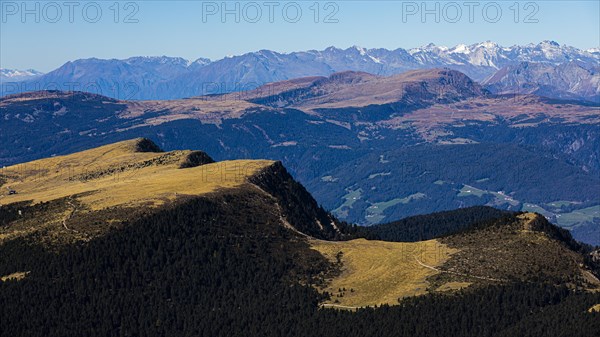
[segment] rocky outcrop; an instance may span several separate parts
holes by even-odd
[[[289,174],[281,162],[278,161],[262,170],[248,180],[273,197],[281,209],[282,215],[295,229],[302,233],[316,238],[325,239],[337,239],[343,237],[340,229],[341,223],[321,207],[317,203],[308,191]]]
[[[135,147],[135,152],[152,152],[156,153],[160,152],[164,152],[161,148],[152,141],[149,139],[145,138],[141,138],[137,140]]]
[[[184,157],[179,166],[179,168],[190,168],[199,166],[212,163],[216,162],[208,155],[204,152],[200,151],[191,151],[188,155]]]

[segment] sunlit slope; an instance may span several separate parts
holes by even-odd
[[[5,210],[16,205],[23,205],[23,211],[19,210],[10,226],[0,227],[0,240],[42,231],[46,238],[56,236],[60,241],[66,236],[55,232],[59,230],[78,239],[86,239],[102,229],[94,230],[90,223],[119,221],[134,216],[136,212],[147,212],[149,207],[161,206],[179,199],[242,186],[253,175],[274,162],[262,160],[238,160],[215,163],[209,156],[199,151],[183,151],[163,152],[148,139],[137,139],[117,143],[69,155],[44,159],[5,168],[1,172],[0,204]],[[77,231],[78,226],[86,226],[86,231]]]
[[[5,185],[18,193],[13,195],[4,195],[0,202],[6,204],[28,200],[36,202],[49,201],[69,196],[75,196],[89,208],[96,210],[114,206],[133,205],[141,203],[161,203],[179,194],[198,195],[214,191],[220,188],[229,188],[237,186],[245,182],[246,178],[272,163],[271,161],[239,160],[214,163],[200,163],[196,166],[183,168],[195,151],[151,152],[141,152],[138,148],[145,140],[138,139],[109,145],[70,155],[45,159],[5,168],[2,173],[7,178]]]
[[[447,247],[436,240],[408,243],[376,241],[360,239],[342,242],[334,242],[317,240],[311,241],[312,248],[320,252],[332,262],[341,264],[340,274],[329,283],[328,287],[322,290],[332,293],[331,300],[326,302],[324,306],[355,307],[371,306],[385,304],[398,304],[398,299],[409,296],[422,295],[431,290],[427,278],[440,272],[434,269],[447,261],[452,253],[456,251]],[[449,290],[468,285],[468,283],[460,284],[453,283],[446,286],[444,290]]]
[[[345,309],[386,304],[397,304],[401,298],[435,292],[445,292],[468,287],[472,288],[494,284],[505,284],[513,282],[534,283],[542,282],[557,285],[562,285],[583,291],[599,291],[600,281],[594,274],[581,252],[583,247],[571,238],[568,232],[555,227],[539,214],[531,213],[521,213],[483,222],[470,229],[437,239],[417,242],[397,242],[371,241],[362,239],[339,242],[310,240],[311,247],[321,253],[337,266],[337,270],[320,291],[331,293],[331,298],[323,305]]]

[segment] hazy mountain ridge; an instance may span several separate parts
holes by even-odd
[[[387,76],[417,69],[446,67],[460,71],[477,81],[482,81],[503,67],[522,62],[543,62],[558,64],[573,61],[596,65],[600,57],[598,53],[583,50],[549,41],[521,46],[503,47],[489,41],[470,45],[460,45],[450,48],[431,44],[420,48],[387,50],[382,48],[368,49],[354,46],[346,49],[331,47],[321,51],[314,50],[286,53],[263,50],[213,61],[202,59],[191,62],[180,58],[162,57],[135,57],[124,60],[107,60],[89,59],[72,61],[32,81],[26,81],[19,84],[5,83],[1,94],[11,94],[26,91],[46,89],[69,90],[75,82],[81,89],[121,99],[174,99],[201,95],[250,90],[268,83],[309,76],[324,76],[343,71],[360,71],[383,76]]]
[[[506,94],[512,93],[529,94],[534,94],[542,96],[566,99],[582,99],[596,102],[600,102],[600,66],[573,61],[559,64],[522,62],[518,64],[504,67],[483,82],[486,88],[495,93]]]

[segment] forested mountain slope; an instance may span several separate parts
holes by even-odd
[[[44,159],[3,172],[3,186],[15,191],[0,198],[0,257],[0,336],[121,336],[126,335],[171,336],[317,336],[395,336],[400,333],[416,336],[590,336],[599,333],[598,314],[587,310],[600,302],[599,295],[589,291],[598,286],[594,274],[598,270],[586,247],[576,243],[566,231],[560,230],[534,213],[508,214],[478,209],[462,210],[455,215],[440,214],[440,236],[455,230],[455,234],[427,241],[408,243],[355,239],[376,234],[342,223],[321,209],[303,187],[295,182],[280,163],[268,161],[214,162],[207,154],[197,151],[164,152],[148,139],[136,139],[61,157]],[[357,306],[387,303],[400,305],[364,308],[352,312],[325,307],[369,298],[379,288],[387,292],[389,301],[361,304]],[[364,263],[394,264],[400,268],[394,276]],[[364,270],[369,270],[371,284],[363,282]],[[458,224],[458,218],[471,219],[469,224]],[[375,252],[386,259],[367,259]],[[539,324],[551,326],[552,331],[539,328]],[[76,170],[82,167],[91,168],[82,173]],[[437,214],[426,221],[433,224]]]

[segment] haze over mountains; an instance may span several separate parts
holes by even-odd
[[[545,80],[539,84],[546,87],[538,92],[560,98],[570,96],[594,101],[598,93],[591,86],[599,81],[597,67],[600,53],[597,49],[583,50],[549,41],[521,46],[503,47],[490,41],[469,45],[460,45],[450,48],[431,44],[419,48],[390,50],[353,47],[344,50],[333,47],[320,51],[315,50],[283,54],[267,50],[263,50],[214,61],[202,58],[194,61],[173,57],[135,57],[123,60],[82,59],[68,62],[54,71],[34,78],[18,77],[7,80],[3,78],[2,95],[45,89],[88,91],[119,99],[175,99],[210,94],[250,90],[267,83],[309,76],[324,76],[343,71],[359,71],[382,76],[387,76],[416,69],[445,67],[463,72],[476,81],[481,82],[493,76],[492,86],[496,92],[523,90],[524,83],[537,82],[537,77],[529,76],[525,79],[500,79],[513,71],[506,67],[513,67],[523,62],[544,63],[561,68],[549,75],[560,79]],[[567,64],[574,62],[589,72],[583,72]],[[500,70],[502,75],[494,75]]]

